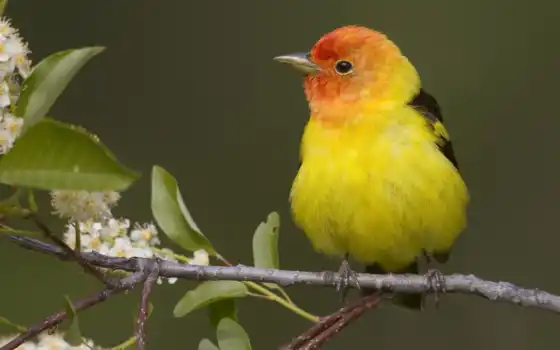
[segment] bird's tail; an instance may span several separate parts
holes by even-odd
[[[414,310],[422,310],[423,306],[424,296],[421,294],[400,294],[396,293],[392,300],[394,304],[401,306],[407,309]],[[389,273],[401,274],[419,274],[419,269],[417,261],[409,265],[405,268],[398,271],[390,271]],[[385,270],[377,264],[365,266],[365,272],[372,274],[388,274],[389,272]],[[376,291],[369,289],[362,289],[362,295],[368,295]]]

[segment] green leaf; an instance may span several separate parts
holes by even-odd
[[[242,282],[236,281],[208,281],[199,284],[196,288],[187,292],[179,301],[175,307],[173,312],[175,317],[183,317],[194,310],[224,299],[245,297],[248,292],[247,287]]]
[[[49,190],[57,189],[64,190],[76,190],[99,191],[109,190],[122,191],[131,185],[139,177],[137,173],[120,164],[112,153],[93,135],[81,128],[49,119],[44,119],[19,138],[13,149],[0,159],[0,182],[5,184]]]
[[[208,315],[212,328],[216,329],[221,319],[226,318],[230,318],[237,321],[237,309],[236,300],[232,298],[220,300],[210,304],[208,307]]]
[[[194,251],[200,249],[204,249],[210,254],[215,254],[215,250],[209,241],[202,233],[192,218],[184,204],[176,179],[164,169],[158,166],[154,166],[152,172],[152,191],[151,206],[153,215],[156,221],[166,235],[183,248],[189,251]]]
[[[83,341],[82,338],[79,326],[78,318],[75,310],[69,298],[65,295],[66,303],[66,311],[68,315],[67,319],[70,324],[64,333],[64,340],[72,346],[77,346],[81,345]]]
[[[272,269],[279,269],[278,241],[280,221],[279,215],[275,212],[269,214],[266,222],[262,222],[257,228],[253,237],[253,248],[254,266],[256,267]]]
[[[148,304],[148,311],[146,319],[148,319],[151,315],[153,311],[154,307],[152,303],[150,301]]]
[[[253,250],[254,266],[262,268],[277,269],[279,268],[279,260],[278,243],[280,220],[278,213],[273,212],[268,215],[266,222],[261,222],[255,231],[253,238]],[[263,283],[270,288],[282,289],[281,287],[273,283]]]
[[[17,103],[15,114],[26,119],[23,128],[25,131],[45,116],[71,80],[86,63],[92,58],[103,51],[104,47],[85,47],[87,48],[74,49],[57,52],[47,57],[37,64],[22,85],[22,91]]]
[[[0,0],[0,16],[3,16],[5,11],[5,9],[8,3],[8,0]]]
[[[237,322],[233,320],[228,318],[223,318],[220,322],[217,329],[217,338],[219,346],[221,350],[251,350],[251,344],[248,336],[244,329]]]
[[[217,346],[213,344],[210,340],[205,338],[201,340],[198,346],[198,350],[220,350]]]
[[[20,230],[4,227],[0,227],[0,234],[5,234],[21,236],[29,237],[34,238],[40,238],[45,237],[43,236],[45,235],[40,232],[30,231],[24,230]]]
[[[21,206],[20,199],[23,195],[25,193],[25,189],[20,188],[16,188],[13,194],[6,198],[0,200],[0,214],[7,215],[13,215],[15,212],[24,210]]]
[[[38,210],[38,206],[36,201],[34,192],[32,189],[28,188],[27,190],[28,194],[28,200],[29,210],[32,212],[36,213]]]
[[[16,331],[20,333],[26,332],[27,330],[27,328],[23,326],[16,324],[7,319],[8,318],[2,317],[0,315],[0,324],[2,324],[8,326],[12,328]]]

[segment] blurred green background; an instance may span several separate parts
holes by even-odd
[[[299,140],[308,115],[299,75],[270,59],[278,54],[307,49],[323,34],[344,24],[360,24],[380,30],[391,36],[418,68],[426,89],[439,98],[472,199],[469,228],[459,242],[445,272],[472,273],[487,279],[503,280],[560,293],[558,216],[560,212],[558,150],[560,121],[558,107],[560,4],[547,1],[447,1],[443,0],[405,1],[174,1],[12,0],[6,11],[30,45],[34,62],[57,50],[100,44],[109,49],[87,65],[51,111],[56,118],[81,125],[98,134],[124,163],[143,172],[143,178],[126,193],[115,213],[142,222],[151,220],[149,205],[149,172],[153,163],[166,167],[179,181],[185,198],[198,224],[223,255],[234,261],[251,264],[251,233],[270,211],[277,210],[282,218],[280,245],[281,265],[285,269],[334,270],[339,262],[319,256],[289,218],[288,193],[297,168]],[[424,313],[410,313],[387,305],[369,313],[330,342],[324,349],[551,349],[558,345],[558,316],[546,312],[486,301],[473,296],[451,295],[445,297],[438,310],[430,305]],[[64,293],[78,299],[101,287],[74,265],[22,250],[3,239],[0,243],[0,263],[3,280],[0,290],[0,314],[18,323],[31,324],[62,307]],[[201,337],[214,337],[203,310],[175,320],[171,314],[175,303],[194,283],[182,281],[157,288],[152,300],[156,308],[149,322],[149,349],[195,349]],[[311,325],[306,321],[269,301],[247,299],[240,301],[240,321],[251,336],[254,349],[274,349]],[[114,345],[131,335],[138,294],[117,297],[81,315],[83,333],[106,346]],[[316,314],[328,314],[340,306],[337,295],[331,289],[300,286],[288,289],[297,303]],[[52,225],[62,230],[60,221]]]

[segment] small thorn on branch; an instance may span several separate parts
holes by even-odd
[[[289,344],[283,346],[278,350],[313,350],[318,349],[326,342],[334,336],[340,331],[363,314],[367,310],[376,307],[382,299],[378,293],[373,294],[368,295],[330,315],[323,318],[317,323],[305,332],[292,340]]]
[[[159,276],[159,261],[156,257],[156,259],[150,261],[145,268],[145,272],[147,276],[144,282],[144,286],[142,291],[141,302],[137,321],[136,334],[136,341],[138,350],[144,350],[146,342],[146,324],[149,312],[149,297],[152,291],[153,287]]]

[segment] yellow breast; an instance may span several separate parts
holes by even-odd
[[[466,186],[455,168],[436,147],[434,135],[430,132],[421,116],[409,106],[393,110],[387,115],[355,119],[355,124],[342,127],[328,127],[312,118],[306,128],[302,145],[302,165],[293,184],[291,195],[292,209],[295,221],[304,231],[316,249],[330,255],[343,255],[348,252],[353,258],[365,263],[378,263],[387,270],[396,270],[409,264],[423,249],[429,252],[448,250],[464,227],[468,197]]]

